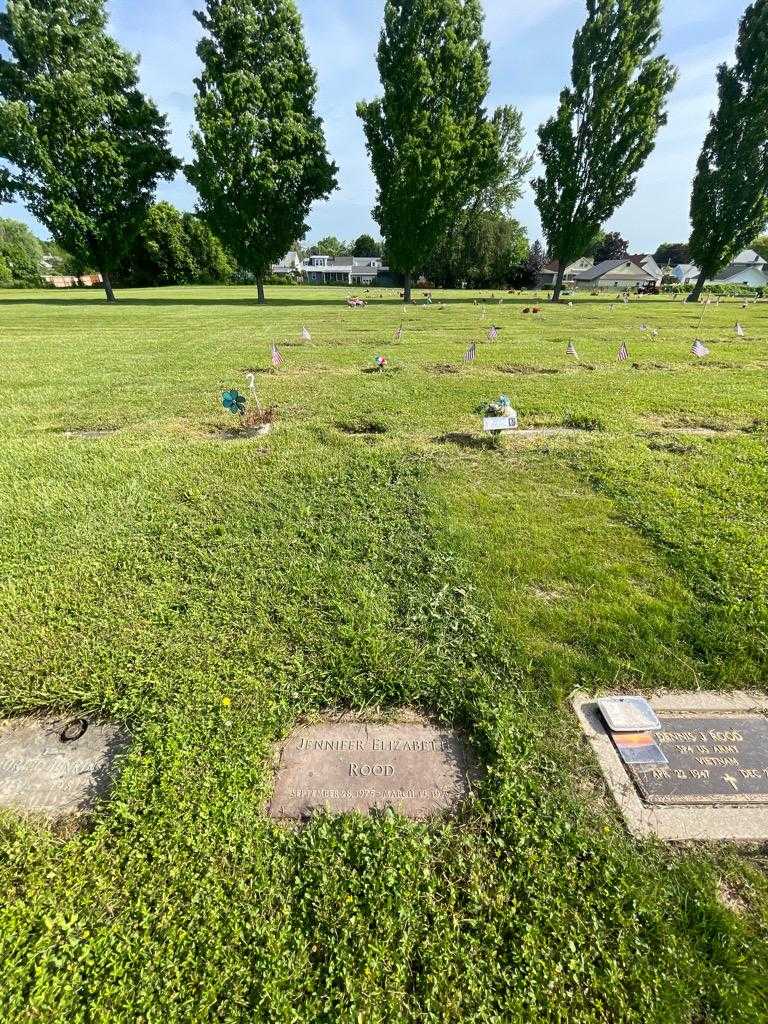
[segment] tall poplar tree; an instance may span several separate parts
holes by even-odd
[[[181,165],[168,149],[168,121],[138,89],[137,58],[123,51],[105,32],[106,20],[103,0],[8,0],[6,10],[0,14],[0,40],[8,46],[9,57],[0,56],[0,157],[9,163],[0,170],[0,199],[20,198],[31,213],[48,228],[55,240],[82,265],[93,265],[101,272],[108,301],[115,301],[109,275],[135,239],[151,204],[159,178],[171,179]]]
[[[309,229],[305,220],[314,201],[327,198],[336,187],[336,166],[329,159],[321,120],[315,113],[316,76],[309,62],[300,17],[293,0],[206,0],[204,10],[194,13],[206,33],[196,49],[203,65],[202,75],[195,81],[198,130],[191,134],[196,157],[185,173],[200,195],[199,212],[242,267],[256,276],[259,304],[264,302],[263,280],[269,269]]]
[[[756,0],[747,9],[740,23],[735,66],[721,65],[717,70],[719,109],[710,117],[710,126],[698,161],[691,202],[692,235],[690,241],[691,257],[702,272],[687,301],[697,302],[707,279],[712,277],[758,235],[768,223],[768,0]]]
[[[559,301],[565,268],[586,250],[605,221],[634,193],[637,173],[653,149],[658,128],[666,123],[665,101],[676,80],[677,72],[664,56],[652,56],[660,38],[661,0],[587,0],[587,19],[574,38],[571,85],[561,92],[557,114],[539,127],[539,151],[544,173],[532,183],[551,256],[561,265],[553,293],[553,301]]]
[[[488,46],[482,35],[483,16],[480,0],[386,0],[377,60],[384,97],[358,104],[357,111],[363,123],[368,150],[378,187],[374,216],[384,236],[390,265],[405,276],[405,300],[410,298],[412,275],[423,266],[460,212],[499,176],[499,131],[488,119],[483,105],[490,85]]]

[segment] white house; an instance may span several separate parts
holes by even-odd
[[[274,264],[271,269],[273,274],[278,275],[300,274],[302,270],[302,262],[299,254],[295,251],[289,251],[281,260],[278,264]]]
[[[565,285],[572,285],[575,281],[577,274],[590,268],[594,265],[594,260],[590,257],[582,257],[566,266],[563,281]],[[560,267],[559,261],[551,261],[544,264],[538,276],[537,287],[542,288],[554,287]]]
[[[575,280],[577,287],[586,287],[604,289],[629,289],[643,286],[655,282],[654,276],[647,270],[641,267],[629,257],[621,259],[607,260],[577,274]]]
[[[647,254],[634,254],[629,256],[629,259],[648,272],[655,281],[657,285],[661,283],[665,272],[658,265],[653,255]]]
[[[732,263],[717,274],[713,279],[709,280],[706,284],[743,285],[755,287],[763,287],[768,286],[768,263],[756,252],[752,250],[745,250],[736,256]]]
[[[672,269],[672,276],[674,276],[679,284],[694,284],[697,280],[701,272],[699,268],[692,264],[679,264]]]

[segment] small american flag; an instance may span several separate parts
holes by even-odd
[[[466,352],[463,358],[464,361],[474,361],[476,358],[476,343],[472,342]]]
[[[693,344],[692,348],[692,352],[696,357],[701,358],[705,357],[710,354],[710,351],[700,340],[696,339]]]
[[[271,361],[274,368],[276,369],[280,368],[283,364],[284,360],[280,352],[273,342],[271,350]]]
[[[487,337],[491,341],[495,341],[498,337],[499,327],[493,326],[489,329]]]
[[[618,352],[618,361],[624,362],[628,359],[629,355],[626,343],[622,342]]]
[[[403,333],[403,328],[402,323],[395,332],[394,336],[394,340],[397,341],[401,340]]]
[[[567,346],[566,353],[567,355],[578,359],[578,354],[572,341],[569,341]]]
[[[745,337],[745,332],[743,327],[738,321],[735,326],[735,333],[740,337]]]
[[[301,338],[306,341],[311,341],[312,337],[310,332],[305,325],[302,329]]]

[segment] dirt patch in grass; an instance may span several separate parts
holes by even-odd
[[[337,429],[346,434],[356,436],[364,435],[373,436],[380,436],[387,433],[388,429],[386,425],[378,421],[361,420],[354,422],[341,422],[336,424]]]
[[[243,426],[223,427],[214,432],[214,436],[219,439],[225,441],[250,440],[265,436],[270,433],[273,427],[273,423],[266,423],[256,426]]]
[[[648,445],[651,450],[665,452],[677,455],[685,455],[690,454],[696,451],[695,445],[688,445],[675,441],[671,441],[651,440]]]
[[[533,366],[522,364],[509,364],[495,367],[498,372],[519,375],[539,375],[537,374],[552,375],[572,371],[568,369],[549,368]]]
[[[683,415],[673,418],[652,415],[644,417],[645,421],[657,433],[673,433],[690,436],[712,437],[733,435],[742,429],[713,418],[704,419],[691,417]]]
[[[480,435],[467,432],[449,432],[433,439],[434,443],[441,444],[452,444],[456,446],[470,450],[491,450],[496,449],[498,442],[492,435]]]
[[[460,372],[460,368],[454,364],[444,363],[437,363],[435,364],[429,364],[425,366],[427,372],[440,375],[449,374],[456,374]]]
[[[396,366],[388,366],[384,371],[375,366],[370,367],[365,367],[360,371],[365,374],[374,374],[383,376],[401,372],[402,367]]]
[[[717,892],[719,901],[731,912],[741,917],[749,913],[749,902],[746,896],[743,886],[739,885],[728,879],[720,878],[718,882]]]

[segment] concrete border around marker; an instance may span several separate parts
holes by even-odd
[[[666,841],[736,841],[751,842],[768,840],[768,805],[721,804],[703,805],[651,806],[642,801],[611,740],[597,706],[597,698],[578,690],[570,699],[583,732],[596,756],[605,780],[630,832],[637,837],[644,838],[654,835]],[[657,714],[689,713],[720,714],[751,712],[768,715],[768,696],[743,692],[696,692],[656,693],[648,698]]]

